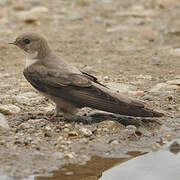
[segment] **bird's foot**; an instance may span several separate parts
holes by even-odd
[[[93,118],[88,116],[84,116],[74,115],[74,116],[70,118],[66,118],[65,117],[66,121],[76,122],[80,122],[88,124],[91,124],[93,120]]]

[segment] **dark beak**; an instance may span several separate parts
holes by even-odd
[[[16,41],[12,42],[7,44],[17,45]]]

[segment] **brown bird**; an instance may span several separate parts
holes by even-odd
[[[141,117],[160,117],[163,115],[161,113],[145,108],[143,103],[118,94],[114,92],[97,81],[95,77],[79,70],[71,65],[67,62],[56,55],[50,48],[46,40],[42,37],[36,34],[32,33],[27,33],[19,36],[12,44],[16,45],[26,53],[26,65],[23,73],[28,82],[43,95],[49,98],[56,103],[56,109],[53,117],[57,115],[57,113],[62,112],[65,119],[71,119],[76,112],[78,108],[89,107],[113,113],[130,116]]]

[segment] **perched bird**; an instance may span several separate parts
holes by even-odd
[[[133,100],[129,98],[114,92],[105,86],[98,82],[96,78],[89,74],[81,71],[74,67],[68,62],[57,56],[52,50],[45,39],[37,34],[33,33],[26,33],[19,36],[14,42],[9,44],[14,44],[24,51],[26,55],[26,63],[25,68],[23,72],[25,77],[30,84],[42,94],[50,99],[55,102],[56,106],[55,112],[53,116],[56,116],[59,112],[63,113],[65,119],[71,119],[76,112],[78,108],[89,107],[113,113],[130,116],[141,117],[161,117],[162,114],[144,107],[144,104],[136,100]]]

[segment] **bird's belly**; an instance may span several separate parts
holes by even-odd
[[[43,92],[41,92],[39,93],[53,101],[56,105],[60,105],[59,106],[68,110],[74,109],[77,108],[75,105],[59,97],[53,96]]]

